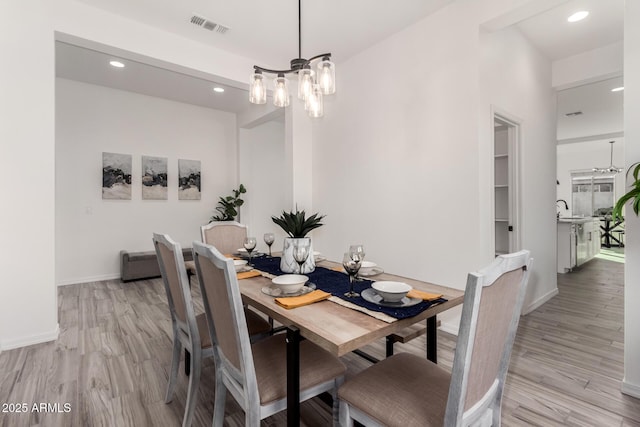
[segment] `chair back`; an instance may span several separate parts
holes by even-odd
[[[201,235],[203,243],[215,246],[222,254],[230,254],[243,247],[244,240],[247,236],[247,226],[234,221],[215,221],[208,224],[201,226]]]
[[[200,341],[199,334],[195,318],[184,260],[183,253],[179,243],[175,242],[167,235],[154,233],[153,237],[153,241],[168,301],[174,328],[178,328],[190,337],[194,345],[199,345]]]
[[[193,242],[194,258],[214,350],[214,357],[216,365],[223,374],[231,392],[238,401],[259,402],[259,398],[249,334],[236,273],[232,260],[226,257],[214,246]]]
[[[452,371],[451,383],[445,417],[445,425],[455,426],[476,424],[481,425],[500,425],[500,408],[504,383],[508,369],[511,352],[524,300],[532,260],[529,251],[524,250],[516,253],[498,256],[487,268],[468,275],[458,338]]]

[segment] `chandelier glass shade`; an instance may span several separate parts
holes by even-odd
[[[616,141],[610,141],[610,148],[611,152],[610,157],[610,166],[603,168],[594,167],[592,170],[595,173],[599,173],[604,174],[608,173],[615,174],[622,172],[623,172],[623,168],[620,168],[613,165],[613,145]]]
[[[254,104],[266,104],[267,94],[265,74],[272,74],[277,75],[273,81],[273,104],[278,107],[286,107],[290,104],[289,81],[285,75],[290,74],[297,74],[297,97],[302,102],[309,116],[315,118],[323,117],[323,96],[336,93],[335,70],[335,65],[331,60],[331,52],[317,55],[308,59],[302,58],[301,51],[301,0],[298,0],[298,39],[299,43],[298,56],[290,61],[290,69],[282,70],[274,70],[254,65],[254,72],[250,78],[249,101]],[[317,61],[316,72],[312,68],[312,64]]]

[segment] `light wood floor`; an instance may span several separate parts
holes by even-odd
[[[171,352],[170,321],[162,283],[157,279],[124,284],[114,281],[66,286],[59,289],[60,338],[56,341],[0,353],[0,404],[26,403],[29,409],[27,414],[0,413],[0,426],[180,426],[186,395],[186,378],[180,375],[176,396],[171,404],[163,403]],[[554,426],[563,425],[586,426],[640,426],[640,400],[623,395],[620,390],[623,371],[623,264],[595,258],[572,274],[559,275],[559,295],[536,311],[522,318],[515,346],[503,402],[503,426]],[[212,421],[214,372],[211,361],[206,361],[203,372],[194,426],[210,426]],[[315,399],[302,405],[302,424],[308,426],[326,426],[330,424],[329,408]],[[441,365],[450,368],[455,342],[454,336],[439,331],[439,356]],[[227,403],[227,426],[243,426],[243,413],[230,397]],[[69,413],[31,412],[33,403],[59,404],[63,412],[65,403],[72,405]],[[351,374],[364,368],[369,364],[353,354],[343,358]],[[397,347],[397,351],[424,352],[424,338]],[[284,413],[263,420],[263,426],[285,426]],[[380,342],[366,350],[381,357],[384,345]]]

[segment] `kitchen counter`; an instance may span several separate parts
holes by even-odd
[[[584,223],[588,222],[597,221],[598,219],[599,218],[589,217],[560,217],[559,219],[558,217],[558,222],[567,223]]]
[[[557,269],[558,273],[566,273],[590,260],[600,252],[600,220],[596,217],[560,217],[557,222]]]

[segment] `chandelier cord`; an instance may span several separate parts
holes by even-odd
[[[301,0],[298,0],[298,11],[299,29],[298,33],[299,49],[299,54],[298,58],[302,58],[301,51]]]

